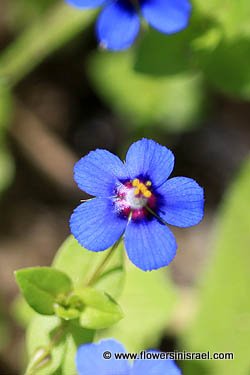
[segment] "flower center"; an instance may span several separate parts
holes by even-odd
[[[116,192],[114,201],[115,207],[118,213],[126,217],[130,217],[135,220],[144,218],[148,216],[149,212],[148,208],[153,209],[156,205],[156,198],[152,190],[152,182],[148,180],[144,181],[138,178],[136,178],[131,181],[127,181],[118,186]]]
[[[149,186],[150,188],[152,184],[151,181],[147,181],[145,184],[142,182],[137,178],[132,181],[132,186],[135,187],[134,194],[135,196],[140,195],[144,196],[146,198],[150,198],[152,196],[152,192],[148,189]]]

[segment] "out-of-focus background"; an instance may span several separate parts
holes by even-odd
[[[205,189],[206,207],[204,220],[197,227],[185,229],[173,229],[179,245],[178,255],[167,271],[171,291],[174,295],[170,313],[164,312],[158,317],[162,302],[160,297],[152,313],[161,324],[161,328],[152,326],[157,332],[158,347],[163,350],[216,351],[235,352],[235,361],[220,361],[180,363],[185,374],[250,375],[250,272],[250,165],[249,161],[250,135],[250,0],[194,0],[192,20],[188,29],[176,35],[165,36],[144,27],[135,45],[126,52],[112,53],[98,49],[94,31],[95,12],[74,10],[61,1],[49,0],[0,0],[0,375],[20,374],[25,362],[24,323],[16,301],[18,291],[13,274],[14,270],[24,267],[50,264],[59,246],[69,233],[68,219],[73,209],[84,196],[73,183],[72,168],[78,158],[97,148],[105,148],[123,157],[130,143],[142,137],[151,138],[172,149],[176,158],[174,174],[195,178]],[[142,309],[137,318],[142,319]]]

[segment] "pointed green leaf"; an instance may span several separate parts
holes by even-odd
[[[15,272],[16,279],[19,286],[23,295],[30,306],[36,311],[41,314],[50,315],[54,315],[54,305],[57,299],[61,296],[68,293],[72,290],[72,284],[70,279],[67,275],[62,272],[49,267],[35,267],[31,268],[21,269]]]

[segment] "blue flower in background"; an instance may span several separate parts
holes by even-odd
[[[124,163],[116,156],[108,151],[99,149],[91,152],[76,163],[74,170],[74,178],[80,188],[89,194],[97,197],[79,205],[74,211],[70,220],[71,232],[82,246],[90,250],[98,252],[109,248],[123,235],[126,250],[129,258],[136,266],[145,271],[159,268],[168,265],[173,259],[176,253],[177,245],[173,234],[166,224],[170,224],[180,227],[188,227],[199,223],[203,217],[204,205],[204,195],[203,190],[193,179],[182,177],[168,178],[174,168],[174,156],[168,148],[160,145],[152,140],[142,139],[132,144],[129,149]]]
[[[135,39],[140,29],[140,15],[145,18],[148,23],[154,28],[163,33],[170,34],[178,32],[187,27],[191,10],[191,6],[188,0],[65,0],[70,4],[80,8],[94,8],[100,6],[105,6],[97,22],[97,26],[96,30],[98,39],[103,47],[112,50],[118,50],[125,49],[131,46]]]
[[[166,359],[156,359],[136,360],[132,365],[127,359],[118,360],[114,358],[114,353],[125,353],[125,349],[120,343],[113,339],[101,340],[98,344],[93,343],[82,345],[78,350],[76,358],[77,369],[79,375],[153,375],[181,375],[181,371],[176,365],[174,361]],[[104,359],[105,355],[110,352],[111,356],[111,359]]]

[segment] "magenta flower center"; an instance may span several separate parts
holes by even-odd
[[[126,217],[129,217],[135,220],[142,219],[150,215],[150,210],[155,208],[156,204],[156,197],[153,192],[152,186],[152,182],[149,180],[143,181],[137,177],[136,179],[122,183],[117,187],[114,201],[115,207],[118,213]]]

